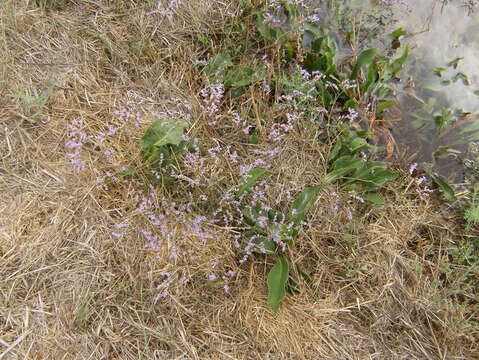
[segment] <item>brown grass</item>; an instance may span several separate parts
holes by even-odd
[[[302,294],[288,297],[276,314],[267,309],[265,275],[271,260],[260,256],[239,267],[221,228],[209,229],[217,237],[197,259],[177,261],[176,266],[144,247],[146,242],[135,230],[146,227],[143,215],[134,209],[140,189],[127,183],[114,185],[106,192],[97,186],[96,177],[111,166],[94,151],[83,157],[88,169],[75,177],[64,155],[67,124],[73,118],[84,117],[87,130],[93,133],[116,121],[112,113],[129,101],[127,90],[132,90],[145,102],[138,106],[146,115],[148,108],[163,109],[171,95],[194,99],[199,86],[191,70],[194,60],[202,56],[191,44],[198,33],[211,34],[221,31],[226,8],[222,2],[195,0],[180,10],[173,23],[145,14],[153,5],[146,2],[95,0],[73,2],[56,8],[40,8],[33,1],[3,0],[0,9],[0,150],[0,358],[25,359],[472,359],[477,358],[477,332],[452,325],[452,320],[469,318],[472,310],[437,306],[437,299],[448,297],[447,289],[438,284],[443,259],[439,254],[452,243],[455,225],[441,219],[432,203],[421,203],[406,194],[399,194],[383,211],[371,210],[364,224],[350,230],[355,244],[350,247],[343,240],[346,212],[333,213],[334,198],[325,191],[312,212],[312,227],[301,233],[293,258],[311,272],[315,285],[310,288],[300,283]],[[302,185],[319,180],[324,162],[313,153],[309,144],[299,138],[286,145],[277,171]],[[144,129],[126,128],[112,145],[119,151],[118,159],[127,163],[137,163],[138,140]],[[25,92],[38,94],[52,83],[56,88],[39,115],[5,95]],[[232,281],[230,295],[205,281],[213,259],[219,259],[221,269],[235,269],[238,273]],[[161,272],[174,270],[189,280],[164,300],[155,301]],[[112,227],[120,218],[133,228],[121,239],[111,238]],[[183,226],[170,219],[171,226]],[[419,263],[423,271],[414,271]],[[237,3],[227,5],[231,11]]]

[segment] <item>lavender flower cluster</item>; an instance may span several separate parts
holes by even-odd
[[[175,11],[184,3],[184,0],[168,0],[164,6],[163,3],[165,3],[161,0],[157,0],[156,8],[148,12],[147,11],[147,15],[151,15],[156,14],[163,16],[167,18],[171,21],[175,15]]]
[[[416,187],[415,191],[418,195],[419,197],[422,201],[426,201],[429,197],[433,191],[429,186],[429,181],[427,177],[423,175],[414,179],[413,182]],[[417,172],[419,164],[417,163],[413,163],[409,168],[408,172],[410,176],[412,176]]]

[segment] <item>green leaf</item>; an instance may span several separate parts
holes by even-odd
[[[256,14],[256,27],[262,38],[271,42],[279,41],[283,39],[285,37],[285,33],[281,29],[277,29],[272,27],[267,24],[265,24],[264,19],[263,13],[261,11],[257,11]]]
[[[386,101],[382,102],[377,106],[376,110],[376,114],[378,114],[380,113],[389,107],[398,104],[396,103],[398,102],[390,100],[392,101]]]
[[[355,111],[358,107],[357,103],[354,99],[350,99],[345,102],[344,107],[345,108],[350,109],[348,108],[355,109]]]
[[[363,150],[369,147],[369,145],[365,139],[364,138],[356,137],[351,142],[349,146],[350,151],[353,153]]]
[[[348,234],[344,234],[346,235],[343,235],[343,239],[351,248],[355,248],[356,244],[352,235]]]
[[[463,84],[467,86],[471,85],[471,82],[468,77],[464,72],[458,72],[452,79],[452,80],[454,83],[458,81],[458,80],[462,80]]]
[[[255,135],[251,135],[248,140],[249,145],[250,144],[252,144],[256,145],[260,143],[260,142],[259,138]]]
[[[259,68],[255,70],[248,67],[239,66],[235,66],[228,71],[224,78],[225,86],[230,87],[232,86],[237,87],[246,86],[252,83],[260,80],[263,76],[262,72],[263,68]]]
[[[442,77],[442,72],[443,72],[447,70],[447,68],[442,67],[438,67],[434,70],[434,74],[439,77]]]
[[[467,222],[469,226],[479,223],[479,204],[470,204],[470,207],[466,210],[464,214],[464,218]]]
[[[291,219],[296,227],[304,220],[304,219],[311,206],[314,204],[319,193],[324,187],[324,185],[317,185],[313,187],[307,188],[297,197],[293,203],[292,208],[293,215]]]
[[[127,169],[129,170],[120,171],[116,173],[116,175],[121,176],[129,176],[137,174],[135,173],[137,172],[133,169]]]
[[[244,242],[244,243],[245,248],[250,242],[254,244],[254,246],[249,250],[252,252],[260,254],[274,254],[276,250],[276,243],[271,239],[264,236],[256,236],[249,239]]]
[[[271,173],[271,172],[267,170],[260,168],[255,168],[251,170],[248,173],[246,178],[242,178],[240,182],[240,186],[237,193],[237,197],[241,196],[243,194],[249,190],[251,189],[251,188],[258,179],[264,176],[272,174]]]
[[[393,38],[394,39],[398,39],[399,37],[407,34],[407,32],[403,27],[399,28],[390,33],[389,36]]]
[[[182,143],[184,130],[188,127],[188,122],[182,119],[172,118],[160,118],[153,122],[153,123],[147,130],[141,141],[143,151],[147,153],[151,153],[154,147],[161,147],[167,145],[179,145],[181,141]]]
[[[319,38],[323,35],[319,26],[313,23],[305,22],[303,25],[304,30],[305,34],[307,32],[311,34],[313,39]]]
[[[283,257],[278,258],[275,264],[271,269],[269,273],[267,278],[268,294],[268,304],[271,309],[276,312],[279,308],[279,305],[286,295],[285,287],[289,277],[289,265],[288,261],[286,257],[282,256]]]
[[[366,194],[362,195],[362,198],[367,201],[369,201],[376,205],[383,205],[385,204],[385,200],[384,197],[379,194],[375,193],[370,193],[372,194]]]
[[[38,96],[33,96],[26,94],[11,94],[7,96],[25,101],[25,103],[19,105],[22,107],[44,107],[47,102],[54,88],[55,87],[51,86],[46,89]]]
[[[444,198],[449,201],[451,201],[455,200],[455,193],[451,186],[447,183],[444,179],[437,175],[431,175],[431,177],[436,184],[442,189]]]
[[[391,72],[391,76],[394,77],[396,76],[398,72],[402,69],[402,67],[406,61],[409,54],[409,48],[410,47],[406,46],[401,56],[393,61],[389,67],[388,65],[388,67]],[[390,79],[386,79],[384,80],[388,80]]]
[[[362,173],[360,174],[353,174],[344,184],[344,190],[369,191],[373,191],[378,189],[382,187],[391,181],[397,178],[398,174],[394,172],[387,170],[376,170],[378,171],[370,172],[367,174]]]
[[[373,60],[379,49],[375,48],[371,48],[362,52],[358,57],[356,64],[353,69],[351,74],[350,79],[356,79],[358,75],[361,68],[371,63],[372,63]]]
[[[460,61],[465,58],[462,57],[458,57],[456,58],[448,63],[447,62],[447,67],[454,67],[452,68],[457,69],[458,66]]]
[[[378,76],[378,72],[376,66],[373,64],[371,64],[368,68],[368,70],[366,76],[366,80],[362,88],[363,93],[367,92],[367,91],[375,82]]]
[[[354,163],[347,167],[344,167],[336,169],[328,173],[324,179],[324,182],[329,184],[334,182],[342,178],[356,169],[360,166],[361,160],[358,160],[358,161]]]
[[[222,78],[227,68],[233,64],[231,57],[226,51],[225,53],[221,53],[212,58],[210,62],[203,70],[204,74],[208,77],[212,77],[214,78],[218,77]]]
[[[349,169],[349,171],[350,171],[358,169],[363,168],[365,165],[361,158],[357,156],[346,155],[337,159],[333,164],[333,170],[345,169]]]

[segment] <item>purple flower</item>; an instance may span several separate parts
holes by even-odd
[[[414,163],[410,166],[409,171],[409,173],[411,176],[418,167],[418,163],[416,163],[418,162]]]

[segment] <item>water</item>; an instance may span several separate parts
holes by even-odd
[[[399,105],[395,110],[401,121],[391,129],[399,147],[415,153],[419,161],[432,162],[439,173],[451,181],[461,181],[464,174],[464,160],[470,156],[470,144],[479,140],[479,57],[479,11],[474,12],[475,4],[469,1],[470,7],[465,6],[464,0],[451,1],[446,4],[442,1],[432,0],[406,0],[394,7],[395,26],[405,28],[410,35],[402,41],[412,48],[410,61],[403,74],[402,84],[398,88]]]
[[[355,53],[375,46],[386,52],[390,44],[389,33],[398,28],[404,28],[408,33],[401,38],[401,45],[410,47],[410,55],[404,70],[400,73],[401,81],[394,86],[397,104],[383,114],[384,120],[389,121],[390,137],[378,137],[378,145],[384,146],[393,139],[396,157],[413,161],[430,163],[438,173],[453,183],[463,183],[468,163],[479,173],[479,0],[309,0],[309,8],[319,8],[322,25],[331,29],[331,34],[338,44],[338,64],[352,56],[351,45],[345,40],[347,31],[363,28],[359,39],[353,44]],[[381,2],[393,5],[381,7]]]
[[[404,70],[400,73],[401,81],[395,86],[397,105],[389,109],[384,115],[384,120],[390,120],[390,130],[396,145],[396,156],[408,154],[409,160],[432,163],[438,173],[453,182],[461,182],[464,178],[464,161],[471,156],[470,145],[479,140],[479,12],[477,0],[391,0],[387,1],[375,0],[351,0],[333,1],[314,1],[325,9],[329,19],[325,19],[325,25],[340,28],[344,31],[355,26],[367,29],[366,33],[372,35],[361,38],[357,52],[369,47],[379,47],[386,51],[388,34],[392,30],[402,27],[409,33],[401,39],[401,44],[410,46],[410,56]],[[389,7],[377,6],[385,2],[393,5]]]

